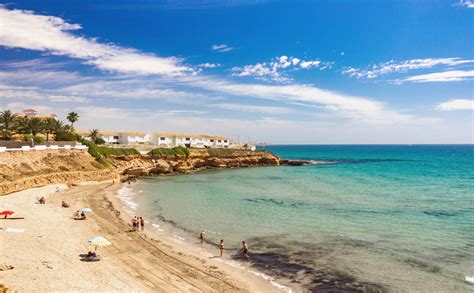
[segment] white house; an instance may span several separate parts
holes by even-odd
[[[190,148],[228,148],[230,140],[222,136],[215,136],[192,134],[168,133],[157,132],[153,132],[149,137],[149,143],[159,147],[169,148],[176,147],[180,146]]]
[[[256,146],[251,144],[234,143],[230,145],[230,149],[239,150],[247,150],[254,151],[256,150]]]
[[[104,140],[106,144],[124,144],[128,145],[139,144],[145,144],[147,141],[147,136],[144,132],[130,131],[101,131],[98,136]],[[86,132],[82,131],[83,132],[78,132],[80,136],[90,141],[90,132]]]

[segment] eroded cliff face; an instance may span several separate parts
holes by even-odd
[[[160,174],[175,174],[199,171],[204,169],[267,166],[278,166],[282,160],[273,154],[263,151],[239,151],[221,150],[213,152],[206,150],[199,150],[191,149],[188,156],[127,156],[107,157],[110,166],[105,166],[99,163],[85,151],[75,150],[62,150],[18,152],[10,152],[0,153],[0,195],[6,194],[30,188],[42,186],[54,183],[73,184],[89,181],[99,181],[119,179],[121,175],[126,177],[135,176],[146,176]]]
[[[42,186],[54,183],[75,184],[87,181],[99,181],[108,180],[112,178],[118,178],[118,171],[110,168],[105,168],[91,157],[86,151],[76,150],[49,150],[47,151],[32,151],[24,152],[20,151],[0,153],[0,195],[18,191],[30,188]]]
[[[108,160],[121,174],[133,176],[145,176],[153,174],[162,174],[185,173],[197,171],[205,169],[220,168],[234,168],[245,167],[268,166],[275,166],[280,165],[280,158],[270,153],[262,151],[224,151],[218,155],[212,155],[206,150],[199,150],[191,149],[188,156],[151,156],[129,157],[122,156],[120,157],[108,158]]]

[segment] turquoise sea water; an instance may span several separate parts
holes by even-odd
[[[224,239],[228,248],[235,249],[236,259],[242,239],[249,242],[251,254],[251,265],[286,280],[287,284],[298,284],[309,290],[317,291],[332,290],[376,290],[418,292],[458,292],[474,290],[474,286],[465,279],[474,276],[474,145],[346,146],[271,146],[266,149],[284,158],[312,160],[320,164],[295,167],[288,166],[219,170],[179,176],[160,177],[139,181],[134,188],[140,191],[133,198],[138,210],[165,233],[166,227],[172,227],[185,238],[196,235],[204,228],[211,243]]]

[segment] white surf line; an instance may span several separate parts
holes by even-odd
[[[117,191],[117,195],[115,197],[120,199],[121,201],[127,205],[127,207],[133,210],[136,210],[138,206],[138,204],[133,201],[132,198],[132,197],[134,193],[132,189],[125,186],[123,187]]]
[[[246,270],[253,274],[257,276],[261,277],[272,284],[274,286],[281,290],[282,290],[288,293],[292,293],[292,290],[289,288],[274,281],[273,280],[271,277],[263,273],[251,270]]]
[[[185,239],[177,235],[174,235],[172,236],[182,241],[186,240]]]
[[[292,289],[283,285],[280,284],[274,281],[273,278],[263,273],[248,269],[247,269],[240,264],[240,262],[236,261],[229,260],[225,260],[218,258],[216,260],[232,267],[244,270],[257,276],[262,278],[267,281],[272,285],[277,288],[283,291],[288,293],[292,293]]]
[[[474,284],[474,277],[470,276],[465,276],[466,283],[467,282],[473,284]]]

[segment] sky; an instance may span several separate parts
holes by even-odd
[[[74,125],[77,130],[127,131],[131,130],[193,133],[223,135],[242,142],[265,142],[277,144],[389,144],[474,143],[474,64],[473,47],[474,2],[467,0],[442,1],[374,0],[279,1],[275,0],[69,0],[17,1],[0,1],[0,109],[17,112],[33,107],[41,114],[57,114],[62,120],[71,111],[79,112],[80,120]]]

